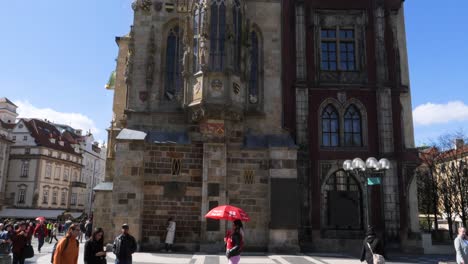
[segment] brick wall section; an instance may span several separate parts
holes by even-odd
[[[95,197],[93,209],[93,224],[95,227],[99,227],[103,228],[105,234],[106,234],[104,243],[112,243],[114,238],[113,234],[114,230],[112,221],[109,221],[109,219],[112,219],[112,207],[108,205],[112,204],[112,191],[95,191]]]
[[[153,247],[162,247],[157,243],[164,243],[165,239],[167,222],[168,218],[172,216],[177,223],[175,240],[178,245],[198,243],[200,236],[202,172],[202,167],[203,149],[202,144],[195,143],[190,145],[167,145],[147,144],[144,156],[144,206],[142,218],[143,246],[146,249],[156,249]],[[172,175],[172,158],[180,159],[181,168],[179,175]]]

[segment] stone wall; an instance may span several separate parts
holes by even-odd
[[[105,239],[104,243],[112,243],[114,238],[117,234],[114,229],[114,225],[112,221],[110,221],[112,218],[112,191],[95,191],[95,194],[93,210],[93,225],[95,228],[99,227],[103,228],[105,236],[104,235]]]
[[[142,238],[143,248],[149,250],[159,249],[165,241],[167,223],[168,217],[173,217],[177,225],[176,229],[175,242],[176,246],[182,246],[190,250],[196,250],[196,246],[200,239],[200,233],[202,181],[202,145],[198,143],[188,145],[180,145],[166,144],[162,145],[152,144],[147,144],[145,148],[144,161],[144,181],[143,185],[144,201],[144,207],[142,217]]]

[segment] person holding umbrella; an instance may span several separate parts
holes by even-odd
[[[204,217],[213,219],[233,221],[233,224],[231,232],[227,232],[225,239],[226,247],[226,256],[229,260],[229,264],[238,264],[240,260],[240,255],[243,249],[244,241],[244,234],[242,221],[249,221],[250,219],[245,211],[237,207],[229,205],[224,205],[213,208]]]
[[[237,219],[238,220],[234,220],[231,234],[227,237],[226,242],[226,256],[229,260],[228,264],[238,264],[240,260],[240,255],[242,251],[243,247],[243,237],[242,232],[243,226],[241,221]]]

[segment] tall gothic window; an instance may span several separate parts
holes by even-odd
[[[235,0],[234,3],[232,11],[233,19],[233,26],[234,30],[233,32],[234,36],[233,55],[234,56],[233,63],[234,72],[239,73],[240,73],[241,51],[241,44],[242,24],[242,20],[240,2],[239,0]]]
[[[339,116],[337,111],[332,105],[328,105],[323,111],[321,116],[322,122],[322,146],[331,147],[337,147],[339,144]]]
[[[166,53],[165,70],[166,68],[165,77],[165,95],[167,99],[172,100],[175,96],[181,89],[182,85],[181,72],[181,67],[182,55],[181,48],[182,48],[180,36],[182,35],[178,26],[174,26],[176,27],[171,28],[169,32],[167,38]]]
[[[346,111],[344,117],[344,140],[345,146],[362,146],[362,137],[361,120],[361,116],[359,111],[354,105],[350,105]]]
[[[249,68],[249,103],[254,104],[258,103],[259,93],[259,41],[257,33],[254,31],[252,31],[251,34],[250,63]]]
[[[200,28],[201,23],[200,18],[202,8],[197,6],[196,6],[194,10],[193,23],[193,57],[192,70],[194,74],[200,70],[199,57],[198,59],[199,54],[199,50]]]
[[[225,45],[225,24],[226,12],[225,7],[224,0],[217,0],[212,2],[211,6],[210,35],[210,65],[211,69],[216,71],[220,71],[224,69],[224,59],[225,53],[224,49]]]

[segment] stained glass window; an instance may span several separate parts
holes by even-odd
[[[213,2],[211,6],[210,35],[210,65],[211,69],[216,71],[220,71],[224,69],[225,46],[226,12],[225,7],[224,0],[218,0]]]
[[[235,0],[234,5],[232,10],[233,16],[234,40],[233,55],[234,56],[233,63],[234,72],[238,73],[240,72],[241,50],[241,44],[242,24],[242,20],[240,4],[239,0]]]
[[[252,30],[251,35],[250,63],[249,86],[249,103],[250,103],[254,104],[258,102],[259,88],[259,69],[258,65],[259,61],[259,43],[257,34],[254,30],[253,32]]]

